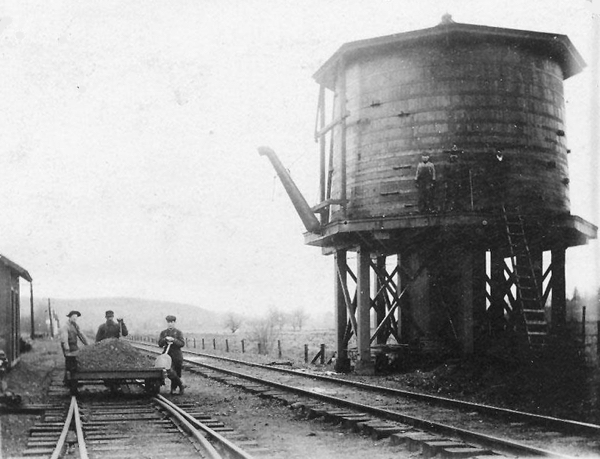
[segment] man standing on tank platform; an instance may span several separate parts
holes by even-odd
[[[433,201],[436,176],[435,167],[433,163],[429,161],[430,157],[429,153],[424,153],[421,157],[422,161],[418,164],[415,177],[415,182],[418,192],[418,206],[419,212],[426,213],[430,213],[434,211]]]
[[[462,161],[461,157],[464,152],[458,149],[456,145],[453,145],[452,149],[448,151],[449,155],[448,163],[444,169],[444,199],[443,208],[445,212],[464,211],[468,208],[467,200],[468,184],[468,171]]]
[[[182,333],[179,329],[175,328],[176,317],[172,315],[166,316],[167,328],[160,333],[158,341],[158,346],[163,347],[171,358],[172,362],[171,368],[168,370],[167,374],[171,382],[171,388],[170,393],[175,395],[175,390],[179,387],[179,394],[183,396],[185,387],[181,380],[183,361],[183,357],[181,349],[186,344]]]
[[[506,208],[507,203],[508,183],[510,171],[510,164],[502,148],[496,148],[496,152],[490,162],[488,177],[489,175],[488,181],[490,192],[489,198],[492,204],[492,208]]]

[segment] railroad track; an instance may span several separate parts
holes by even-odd
[[[258,457],[244,450],[226,437],[236,433],[220,421],[204,413],[193,403],[178,405],[160,395],[153,397],[144,395],[142,391],[116,395],[105,389],[89,390],[77,396],[71,396],[68,389],[62,383],[62,376],[55,375],[49,393],[50,400],[42,418],[31,430],[26,449],[19,458],[48,458],[52,459],[67,458],[91,459],[102,458],[120,459],[159,458],[175,456],[179,459],[195,458],[220,459],[250,459]],[[257,445],[245,439],[247,448],[259,450]]]
[[[428,456],[435,454],[447,457],[473,457],[487,455],[566,458],[573,457],[600,457],[600,426],[576,421],[555,418],[378,386],[272,366],[252,363],[187,350],[185,354],[186,368],[190,371],[286,403],[308,417],[321,417],[378,439],[389,437],[391,442],[406,443],[409,449],[420,450]],[[133,342],[138,348],[157,353],[157,348]]]

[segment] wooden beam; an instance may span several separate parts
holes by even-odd
[[[338,68],[338,76],[340,79],[339,91],[340,95],[338,101],[340,108],[341,130],[341,146],[340,150],[341,162],[340,181],[341,193],[340,197],[343,201],[347,201],[347,192],[346,188],[347,184],[347,176],[346,178],[347,170],[347,157],[346,128],[347,128],[345,120],[347,114],[346,99],[346,84],[345,61],[342,56]],[[345,204],[342,206],[344,218],[346,215],[347,209],[347,205]]]
[[[348,288],[347,287],[347,280],[345,276],[346,272],[343,272],[339,269],[341,268],[340,264],[336,264],[337,273],[341,290],[345,304],[352,327],[353,331],[357,336],[357,328],[356,318],[353,311],[351,309],[351,305]]]
[[[349,117],[349,113],[345,111],[345,115],[338,118],[334,120],[326,125],[321,127],[315,134],[315,138],[321,138],[335,127],[345,121],[346,118]]]
[[[311,208],[312,212],[317,212],[323,209],[332,205],[340,205],[345,204],[345,202],[339,199],[324,199],[323,201],[316,205]]]

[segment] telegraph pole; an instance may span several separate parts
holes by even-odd
[[[51,338],[54,338],[54,333],[53,320],[51,306],[51,302],[49,297],[48,300],[48,313],[50,324],[50,334]]]
[[[33,287],[32,282],[30,282],[30,310],[31,330],[31,340],[35,339],[35,329],[34,310],[33,289]]]

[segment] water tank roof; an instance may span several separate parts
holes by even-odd
[[[482,42],[489,42],[506,43],[526,49],[532,49],[555,60],[561,65],[565,79],[578,73],[586,66],[584,60],[566,35],[501,28],[459,23],[453,22],[449,15],[445,15],[437,26],[425,29],[350,42],[343,45],[324,63],[314,75],[314,79],[320,84],[333,89],[337,67],[342,60],[349,60],[388,48],[418,45],[424,43],[434,43],[441,40],[458,39],[478,40]]]

